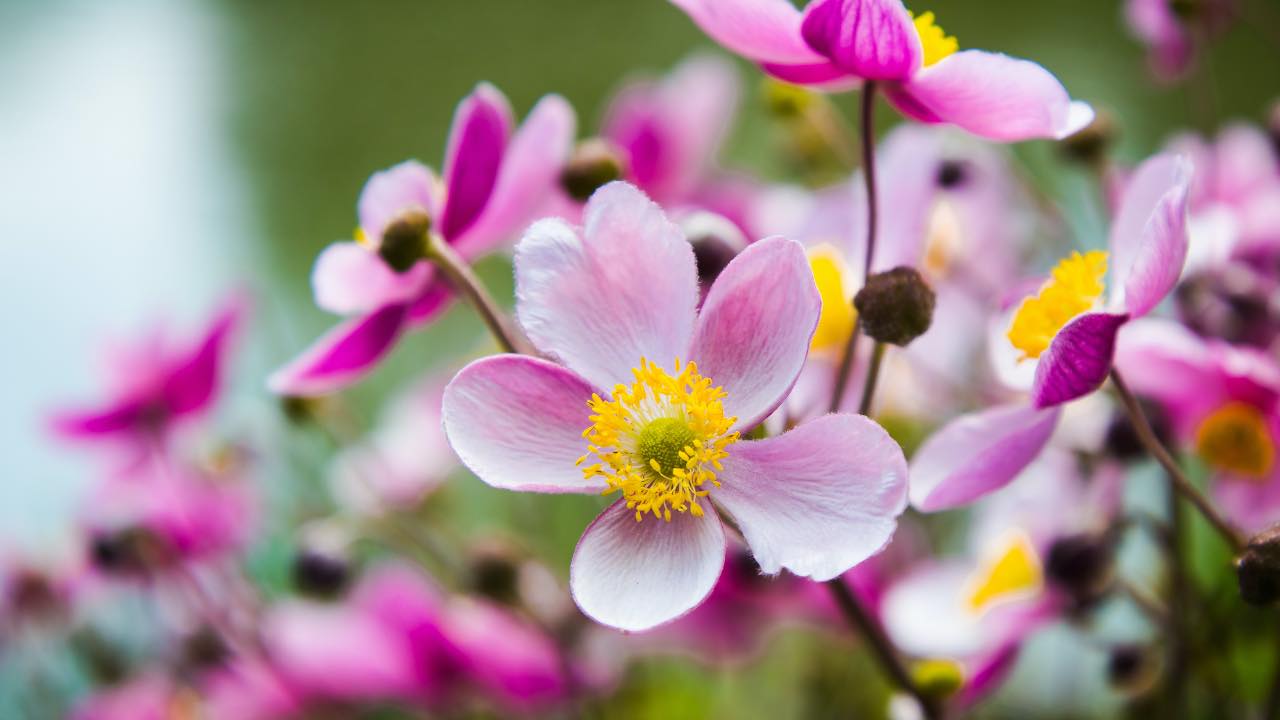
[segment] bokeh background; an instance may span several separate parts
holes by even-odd
[[[0,0],[0,448],[0,544],[49,554],[63,544],[95,465],[55,444],[45,428],[49,409],[97,396],[99,351],[106,340],[133,337],[156,321],[191,330],[229,288],[248,287],[256,303],[250,335],[239,347],[229,403],[218,419],[229,434],[284,451],[263,476],[269,494],[285,507],[323,474],[330,447],[287,430],[262,379],[333,322],[311,303],[308,279],[313,257],[324,245],[352,234],[356,193],[371,172],[412,156],[437,166],[454,106],[479,80],[495,83],[522,115],[543,93],[561,92],[580,113],[580,135],[595,129],[601,104],[626,77],[663,71],[693,51],[715,51],[683,14],[661,0],[239,0]],[[1277,0],[1246,1],[1244,19],[1211,49],[1201,75],[1176,88],[1152,83],[1139,45],[1127,35],[1117,1],[940,0],[927,4],[963,46],[996,49],[1035,60],[1057,73],[1071,93],[1113,113],[1121,126],[1120,156],[1133,159],[1154,151],[1170,133],[1238,117],[1260,121],[1277,92]],[[863,696],[857,685],[875,681],[876,672],[848,665],[817,669],[792,661],[804,648],[784,638],[761,675],[720,673],[691,684],[680,664],[642,667],[668,693],[633,698],[637,714],[661,713],[673,696],[692,717],[737,706],[791,713],[788,697]],[[600,504],[595,498],[523,498],[464,481],[452,485],[424,511],[424,522],[447,515],[460,533],[506,533],[563,569],[584,522]],[[356,422],[369,422],[388,395],[429,368],[444,367],[484,347],[483,327],[460,306],[445,321],[415,335],[349,397]],[[778,130],[761,100],[760,74],[740,63],[747,96],[724,161],[774,178],[783,173]],[[1098,233],[1094,193],[1083,173],[1060,163],[1049,143],[1027,143],[1014,150],[1029,179],[1082,220],[1074,233]],[[255,572],[269,585],[279,583],[288,549],[288,517],[262,543]],[[504,301],[510,300],[509,265],[495,258],[479,268]],[[851,110],[853,95],[837,101]]]

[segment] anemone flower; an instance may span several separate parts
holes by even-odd
[[[484,83],[458,105],[446,149],[443,183],[429,167],[410,160],[370,176],[358,200],[359,227],[354,241],[333,243],[318,256],[311,279],[318,306],[351,318],[319,339],[313,346],[270,378],[269,386],[278,393],[302,395],[326,393],[348,385],[370,372],[406,329],[420,327],[436,318],[450,303],[455,291],[422,254],[422,234],[429,233],[446,243],[467,262],[491,251],[520,231],[545,201],[567,156],[574,131],[574,114],[562,97],[543,97],[513,136],[511,111],[505,97],[495,88]]]
[[[1156,78],[1165,82],[1175,81],[1184,76],[1194,63],[1197,52],[1201,50],[1202,41],[1222,32],[1235,15],[1236,0],[1207,0],[1195,3],[1179,3],[1168,0],[1126,0],[1124,7],[1125,20],[1132,34],[1147,47],[1149,65]]]
[[[603,624],[634,632],[669,622],[700,604],[712,589],[724,565],[726,537],[717,508],[732,516],[763,572],[774,575],[784,568],[819,581],[834,578],[884,547],[905,504],[906,470],[901,450],[880,426],[860,415],[827,415],[776,437],[753,441],[743,437],[782,402],[802,367],[819,314],[817,291],[800,244],[773,237],[750,245],[723,270],[699,310],[694,256],[687,241],[661,210],[632,185],[611,182],[588,201],[581,231],[556,218],[537,222],[518,244],[515,258],[518,318],[534,344],[555,361],[505,354],[479,360],[464,368],[444,391],[444,426],[450,443],[464,464],[485,482],[497,488],[552,493],[598,493],[622,495],[588,526],[574,553],[570,574],[571,594],[585,614]]]
[[[1015,309],[1006,338],[1025,363],[1035,363],[1028,403],[1011,403],[953,419],[924,443],[913,459],[912,505],[927,513],[965,504],[1007,484],[1040,452],[1054,431],[1061,406],[1098,389],[1110,374],[1117,336],[1127,323],[1152,311],[1175,286],[1187,253],[1186,210],[1191,167],[1181,156],[1158,155],[1141,164],[1126,190],[1110,233],[1111,289],[1106,307],[1102,307],[1108,263],[1107,252],[1075,253],[1061,262],[1033,296],[1026,297]]]
[[[1180,441],[1191,448],[1214,471],[1213,494],[1231,519],[1248,531],[1259,531],[1280,519],[1280,465],[1276,458],[1280,440],[1280,367],[1272,357],[1260,351],[1200,338],[1174,322],[1151,319],[1138,323],[1120,340],[1115,361],[1134,392],[1157,401],[1164,408]]]
[[[904,114],[920,122],[953,124],[979,136],[1000,141],[1066,137],[1085,127],[1094,117],[1090,105],[1072,100],[1056,77],[1034,62],[979,50],[959,50],[959,43],[936,26],[932,11],[913,17],[900,0],[815,0],[801,12],[787,0],[671,0],[718,43],[761,65],[765,71],[789,83],[840,88],[871,80],[883,88],[890,102]]]

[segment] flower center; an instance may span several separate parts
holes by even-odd
[[[695,363],[683,364],[677,358],[674,375],[643,358],[638,368],[633,369],[634,383],[616,386],[609,400],[594,394],[589,403],[592,424],[582,434],[588,443],[587,454],[577,460],[585,479],[603,478],[608,485],[604,494],[621,491],[628,508],[634,510],[637,522],[647,514],[670,521],[673,511],[700,517],[705,513],[698,501],[720,484],[715,473],[723,468],[720,461],[729,455],[725,449],[739,439],[739,432],[729,432],[736,418],[725,416],[723,408],[724,391],[699,373]]]
[[[811,350],[816,351],[843,347],[852,331],[856,315],[846,281],[846,263],[838,250],[830,245],[824,244],[814,247],[808,254],[810,266],[821,300],[820,318],[811,342]]]
[[[1076,316],[1094,307],[1104,292],[1103,278],[1106,272],[1107,252],[1092,251],[1082,255],[1077,252],[1064,259],[1054,268],[1051,278],[1042,285],[1037,295],[1023,300],[1016,312],[1007,335],[1012,344],[1023,353],[1022,359],[1037,358],[1049,345],[1056,333]]]
[[[927,67],[958,51],[959,47],[957,39],[953,36],[947,36],[943,30],[935,24],[935,14],[931,11],[927,11],[917,17],[913,16],[913,23],[920,39],[922,50],[922,66]]]
[[[1000,600],[1024,596],[1040,588],[1042,580],[1042,570],[1036,551],[1024,534],[1016,532],[1011,534],[997,546],[997,550],[980,568],[970,580],[970,589],[966,598],[966,607],[973,612],[979,612]]]
[[[1256,479],[1266,478],[1273,466],[1275,457],[1275,446],[1269,434],[1265,418],[1260,411],[1253,406],[1234,401],[1215,411],[1202,422],[1196,433],[1196,449],[1205,461],[1214,467]]]
[[[944,199],[936,203],[928,217],[924,255],[922,265],[925,272],[931,279],[944,279],[949,275],[955,260],[963,255],[964,241],[959,217],[951,202]]]

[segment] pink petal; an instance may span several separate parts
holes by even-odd
[[[1043,410],[1018,404],[997,407],[953,419],[930,437],[918,450],[912,459],[910,493],[912,506],[922,512],[935,512],[965,505],[1007,485],[1041,452],[1055,428],[1059,413],[1056,407]]]
[[[376,364],[390,349],[405,327],[408,306],[402,304],[390,304],[368,315],[350,320],[330,330],[299,357],[273,374],[268,381],[268,387],[274,392],[282,394],[311,395],[332,392],[356,381],[372,370]]]
[[[809,46],[847,72],[860,78],[871,80],[905,81],[919,70],[922,59],[920,39],[910,16],[900,0],[817,0],[806,8],[801,32]]]
[[[582,236],[559,219],[542,220],[531,227],[515,249],[517,317],[537,348],[555,357],[597,387],[607,390],[633,379],[631,371],[644,358],[667,367],[687,350],[698,296],[695,262],[690,244],[660,208],[632,185],[616,181],[598,190],[586,204]]]
[[[674,620],[698,606],[712,590],[722,570],[726,548],[725,536],[719,519],[710,513],[700,518],[686,513],[674,513],[669,523],[649,517],[637,522],[633,511],[621,500],[607,508],[587,527],[576,548],[570,568],[570,588],[575,601],[584,614],[599,623],[625,631],[643,631]]]
[[[1230,204],[1242,203],[1254,194],[1275,187],[1280,181],[1280,163],[1277,163],[1271,139],[1259,128],[1248,124],[1236,123],[1227,127],[1220,132],[1214,144],[1215,157],[1212,165],[1199,169],[1210,177],[1205,179],[1212,184],[1214,198]]]
[[[372,241],[379,241],[386,226],[398,216],[408,210],[422,210],[434,218],[438,217],[439,203],[439,181],[431,170],[417,161],[406,161],[386,170],[376,172],[369,178],[361,192],[358,202],[358,211],[360,227]]]
[[[717,279],[703,304],[689,352],[689,359],[696,362],[700,373],[728,392],[724,402],[726,414],[737,418],[734,428],[751,428],[780,405],[799,376],[821,309],[821,302],[801,244],[777,236],[753,244],[734,258]]]
[[[175,416],[198,412],[209,406],[216,397],[229,341],[245,311],[245,300],[237,297],[228,302],[227,306],[217,315],[205,334],[196,345],[189,349],[186,355],[178,358],[165,381],[163,391],[168,412]]]
[[[446,623],[449,638],[470,659],[475,682],[507,707],[528,712],[552,702],[563,696],[566,688],[565,667],[551,638],[546,634],[501,606],[476,599],[460,597],[449,608]]]
[[[366,313],[389,303],[406,301],[423,287],[432,273],[431,267],[421,262],[405,273],[397,273],[375,253],[354,242],[337,242],[325,248],[316,259],[311,279],[316,304],[327,311],[343,315]]]
[[[762,69],[770,75],[778,79],[791,84],[808,86],[831,92],[839,92],[857,88],[861,81],[848,74],[829,60],[823,59],[818,62],[798,65],[767,63],[761,65]]]
[[[1177,282],[1187,255],[1186,207],[1191,173],[1190,163],[1181,156],[1163,154],[1147,159],[1134,173],[1125,189],[1110,235],[1112,304],[1124,307],[1134,318],[1144,315],[1162,300]]]
[[[457,296],[452,287],[446,282],[437,280],[431,283],[416,297],[409,303],[408,320],[411,327],[420,327],[434,320],[450,307]]]
[[[503,158],[489,201],[471,227],[451,241],[464,256],[474,258],[493,250],[502,243],[513,240],[537,214],[557,185],[559,175],[572,148],[576,123],[574,111],[560,95],[548,95],[540,100],[514,135]]]
[[[144,400],[129,398],[102,409],[63,412],[55,415],[52,421],[52,430],[60,436],[70,439],[86,439],[90,440],[140,429],[150,407]]]
[[[715,41],[732,51],[757,62],[789,64],[821,63],[822,58],[805,44],[801,36],[801,13],[787,0],[671,0],[672,4],[685,11],[695,23]]]
[[[785,568],[794,574],[822,581],[836,577],[881,550],[891,539],[907,500],[907,466],[900,447],[878,424],[861,415],[835,414],[818,418],[776,437],[732,446],[720,477],[722,486],[713,490],[711,497],[734,517],[763,572],[773,574]]]
[[[907,114],[926,121],[951,123],[973,134],[997,141],[1016,141],[1037,138],[1063,138],[1080,130],[1092,120],[1093,112],[1086,104],[1073,102],[1060,82],[1049,72],[1034,62],[985,51],[969,50],[955,53],[920,71],[890,99]]]
[[[1121,326],[1129,320],[1128,315],[1102,312],[1089,312],[1076,317],[1055,335],[1048,348],[1039,358],[1031,394],[1033,404],[1041,408],[1055,406],[1084,396],[1102,385],[1111,369],[1116,337]]]
[[[443,425],[451,447],[465,465],[483,481],[496,488],[552,493],[601,491],[606,485],[599,479],[585,480],[575,461],[586,453],[587,445],[581,434],[590,425],[588,403],[596,389],[577,375],[553,363],[525,356],[499,355],[475,361],[459,372],[446,388],[443,401]]]
[[[446,201],[439,228],[444,237],[451,240],[458,238],[476,221],[488,202],[496,181],[512,125],[511,111],[505,97],[493,86],[482,82],[457,108],[451,128],[445,164]]]

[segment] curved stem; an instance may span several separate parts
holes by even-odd
[[[858,337],[860,333],[860,323],[855,319],[850,335],[842,350],[839,364],[837,368],[835,382],[828,409],[829,412],[838,412],[847,391]]]
[[[864,383],[862,395],[860,401],[858,413],[865,416],[869,416],[886,346],[884,342],[876,341],[873,346],[873,350],[870,365]]]
[[[503,351],[509,353],[532,354],[528,345],[506,318],[502,311],[467,262],[460,257],[447,242],[437,236],[433,236],[426,241],[426,258],[442,272],[449,283],[466,298],[478,313]]]
[[[1156,436],[1141,407],[1117,371],[1113,369],[1110,374],[1110,378],[1124,406],[1141,442],[1148,452],[1165,469],[1172,489],[1192,504],[1237,554],[1244,549],[1244,543],[1239,532],[1224,518],[1188,479],[1176,461]]]

